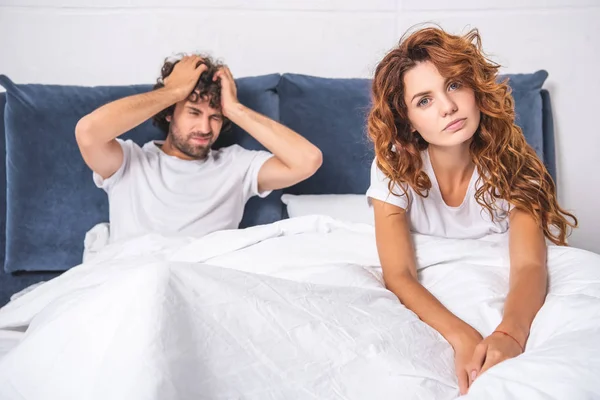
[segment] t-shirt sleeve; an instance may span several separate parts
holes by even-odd
[[[507,214],[509,214],[515,209],[515,205],[512,203],[505,200],[502,200],[501,203],[501,207],[500,205],[501,211],[502,211]]]
[[[378,166],[377,166],[376,159],[372,162],[370,177],[370,185],[366,193],[367,199],[371,207],[372,205],[371,199],[376,199],[396,206],[406,210],[409,204],[409,200],[401,187],[399,187],[397,183],[392,186],[392,193],[389,189],[389,184],[390,180]]]
[[[235,162],[241,170],[243,183],[242,183],[247,200],[255,195],[263,198],[269,195],[273,191],[265,191],[259,192],[258,183],[258,177],[260,170],[266,161],[274,155],[268,151],[260,150],[248,150],[236,144],[235,149],[234,163]]]
[[[115,173],[108,178],[104,178],[95,172],[93,172],[93,181],[97,187],[103,189],[107,192],[116,184],[124,178],[122,177],[130,171],[131,162],[135,150],[133,149],[138,145],[130,140],[125,141],[121,139],[116,139],[121,146],[123,151],[123,160],[121,165]]]

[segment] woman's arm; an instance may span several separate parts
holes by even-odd
[[[505,303],[503,319],[498,328],[516,336],[523,348],[528,338],[530,327],[534,318],[545,301],[547,290],[547,276],[546,253],[547,249],[542,229],[536,223],[533,217],[521,210],[514,210],[510,216],[509,224],[510,274],[510,283],[509,292]]]
[[[511,212],[509,222],[509,240],[510,262],[509,291],[506,299],[502,321],[497,328],[495,333],[486,338],[476,350],[473,362],[479,369],[479,374],[484,372],[491,367],[504,360],[519,355],[524,349],[533,320],[545,301],[547,286],[546,246],[543,232],[541,228],[527,212],[515,209]]]
[[[386,287],[395,294],[404,305],[413,312],[423,321],[441,334],[454,347],[456,370],[461,394],[465,394],[469,385],[471,376],[467,374],[466,366],[471,359],[476,346],[483,338],[477,331],[453,314],[445,307],[426,289],[418,281],[415,254],[405,210],[399,207],[372,198],[375,216],[376,242]]]

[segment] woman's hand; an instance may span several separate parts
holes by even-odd
[[[469,387],[476,376],[476,372],[473,373],[472,363],[474,352],[478,345],[482,342],[483,338],[477,331],[468,325],[464,326],[450,342],[455,352],[455,372],[458,379],[460,394],[463,395],[467,393]]]
[[[505,333],[496,331],[489,336],[484,340],[478,344],[472,356],[472,359],[468,366],[471,371],[475,372],[475,377],[479,376],[493,366],[503,361],[517,356],[523,353],[522,345],[514,338],[510,335]]]

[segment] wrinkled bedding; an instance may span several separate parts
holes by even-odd
[[[103,247],[84,263],[14,299],[0,311],[0,399],[46,400],[53,399],[128,399],[454,399],[459,397],[451,347],[439,334],[420,320],[383,286],[372,225],[346,223],[321,216],[294,218],[243,230],[223,231],[200,238],[149,235]],[[600,399],[600,256],[580,249],[552,247],[548,249],[549,296],[534,322],[525,354],[493,367],[476,381],[465,399]],[[499,323],[508,286],[509,259],[506,234],[475,240],[452,240],[415,235],[420,281],[453,312],[487,336]]]

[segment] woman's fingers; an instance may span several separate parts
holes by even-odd
[[[458,369],[457,372],[458,381],[460,394],[463,395],[467,394],[469,385],[469,379],[466,370],[462,369]]]
[[[467,369],[469,377],[469,383],[471,384],[480,373],[486,359],[488,347],[485,343],[482,342],[476,346],[475,350],[472,357],[471,362],[467,364]]]

